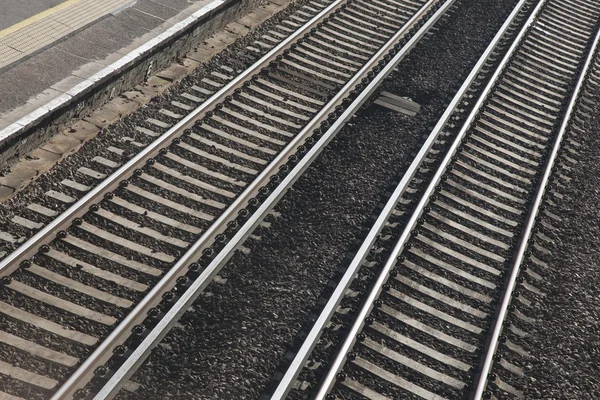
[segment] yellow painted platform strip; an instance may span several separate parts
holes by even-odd
[[[34,23],[50,16],[83,0],[68,0],[64,2],[46,10],[41,12],[18,23],[13,25],[10,27],[0,31],[0,39],[10,34],[26,27]]]
[[[52,8],[46,10],[14,25],[0,32],[0,68],[7,66],[30,54],[52,44],[69,34],[82,28],[107,15],[136,2],[133,0],[67,0]]]

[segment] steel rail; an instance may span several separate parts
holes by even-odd
[[[347,122],[377,88],[379,84],[392,70],[395,66],[414,46],[428,29],[415,34],[393,59],[398,61],[390,61],[365,89],[348,107],[307,153],[286,176],[277,187],[215,257],[213,260],[170,309],[96,395],[93,400],[112,399],[135,371],[148,356],[152,350],[168,332],[183,313],[190,306],[243,242],[294,183],[310,165]],[[356,85],[391,49],[395,43],[419,22],[423,15],[427,13],[432,6],[440,2],[440,0],[429,0],[361,69],[328,105],[331,111]],[[191,249],[183,258],[194,259],[198,254]],[[431,17],[437,21],[442,14],[437,12]],[[457,0],[447,0],[443,8],[447,9],[446,4],[453,3]]]
[[[52,221],[0,262],[0,276],[8,275],[19,267],[19,262],[33,256],[41,245],[46,244],[54,239],[57,232],[66,228],[71,221],[87,213],[90,205],[101,199],[103,195],[113,190],[123,181],[131,177],[136,169],[142,167],[146,160],[156,156],[161,149],[170,145],[172,141],[186,129],[191,127],[196,120],[202,118],[206,112],[222,101],[236,89],[240,87],[253,75],[257,73],[266,65],[271,62],[302,35],[314,28],[323,18],[338,8],[349,0],[336,0],[300,28],[276,46],[250,67],[244,71],[171,128],[93,189],[58,217]]]
[[[331,107],[325,107],[311,121],[262,172],[207,230],[178,262],[173,266],[132,311],[59,389],[50,399],[54,400],[71,398],[76,390],[82,388],[82,383],[90,380],[94,368],[110,359],[112,348],[124,341],[132,327],[142,319],[142,315],[160,301],[160,294],[174,286],[176,278],[184,274],[187,266],[209,245],[216,235],[224,229],[229,221],[236,219],[239,211],[245,207],[250,199],[256,196],[271,176],[277,172],[279,167],[287,162],[288,157],[296,152],[303,139],[322,121],[327,117]],[[270,62],[295,40],[314,27],[317,23],[347,0],[337,0],[312,19],[309,23],[297,31],[222,89],[172,128],[146,149],[112,175],[113,182],[104,182],[83,198],[77,204],[76,216],[82,215],[88,210],[83,208],[116,187],[118,183],[133,172],[139,164],[157,154],[160,149],[168,145],[176,136],[189,127],[209,108],[223,99],[266,64]],[[39,244],[39,240],[47,240],[51,232],[56,232],[58,223],[53,222],[44,229],[50,231],[40,236],[36,235],[26,243],[33,242]],[[11,254],[11,259],[0,264],[0,269],[18,257]],[[73,219],[73,212],[68,217]],[[339,99],[337,95],[332,101]]]
[[[284,399],[292,388],[293,383],[301,372],[312,351],[316,345],[326,325],[341,302],[346,292],[364,261],[382,229],[387,221],[415,175],[448,121],[473,82],[477,77],[487,60],[528,0],[520,0],[490,43],[468,76],[463,83],[415,157],[378,217],[332,294],[285,373],[272,396],[272,400]],[[391,64],[400,62],[392,60]]]
[[[565,115],[549,157],[548,161],[539,185],[515,259],[512,269],[497,316],[482,368],[481,368],[475,391],[472,397],[473,400],[482,400],[487,385],[488,377],[492,368],[494,356],[498,346],[504,322],[508,314],[508,310],[524,258],[536,221],[548,184],[563,138],[568,127],[580,93],[597,50],[600,42],[600,28],[596,35],[568,106]]]
[[[54,400],[71,398],[77,390],[82,388],[91,379],[95,368],[105,363],[112,355],[112,350],[127,337],[132,327],[145,317],[147,311],[158,303],[161,299],[160,295],[175,285],[176,278],[184,274],[187,266],[199,258],[203,249],[207,247],[208,242],[230,221],[238,215],[238,211],[244,208],[249,200],[257,195],[260,188],[266,184],[271,176],[278,172],[279,166],[286,164],[290,155],[295,153],[302,143],[328,116],[350,91],[354,89],[383,56],[389,51],[392,45],[415,25],[431,6],[441,0],[430,0],[357,72],[348,82],[248,187],[236,200],[152,289],[142,300],[62,386],[51,399]],[[206,287],[218,272],[222,265],[215,266],[211,264],[197,279],[198,285],[197,292],[194,298],[198,296],[201,290]],[[322,19],[328,14],[327,10],[334,10],[334,4],[339,6],[344,0],[338,0],[314,18],[303,30],[310,29],[318,23],[317,18]],[[228,86],[230,90],[236,87],[232,81]],[[220,254],[230,247],[226,245]],[[188,126],[181,124],[180,130]],[[125,382],[118,382],[119,386]],[[279,48],[284,48],[282,43]],[[165,318],[169,319],[169,313]],[[280,186],[282,193],[284,189]],[[227,259],[232,255],[228,254]]]
[[[337,374],[344,364],[348,353],[353,346],[359,333],[364,325],[365,320],[372,310],[375,301],[379,296],[390,272],[395,266],[397,258],[402,251],[412,231],[440,180],[461,142],[474,121],[477,114],[493,88],[504,67],[510,59],[542,7],[549,0],[541,0],[536,7],[522,28],[494,73],[448,151],[409,220],[381,271],[379,276],[367,298],[347,336],[321,385],[315,399],[320,400],[324,399],[335,383]]]

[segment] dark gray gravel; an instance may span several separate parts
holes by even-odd
[[[332,272],[343,263],[344,254],[352,249],[384,191],[411,158],[410,153],[418,149],[423,136],[443,111],[454,90],[466,76],[487,44],[516,2],[462,1],[454,13],[429,40],[418,46],[384,87],[395,94],[411,97],[422,105],[421,113],[412,119],[372,106],[342,131],[278,206],[281,218],[272,220],[272,228],[259,231],[260,240],[247,243],[252,252],[248,255],[238,253],[220,274],[228,279],[224,285],[212,284],[207,292],[181,320],[182,327],[174,329],[133,379],[145,386],[135,395],[122,393],[121,398],[257,398],[268,381]]]
[[[600,227],[598,223],[600,212],[600,193],[597,182],[600,171],[598,156],[600,140],[596,132],[600,117],[600,94],[594,84],[588,97],[594,105],[589,112],[590,117],[583,130],[574,139],[580,143],[577,155],[568,153],[568,156],[579,161],[570,171],[562,170],[563,174],[573,179],[569,182],[563,181],[558,191],[563,195],[562,199],[551,196],[554,206],[547,205],[549,211],[561,217],[560,223],[546,216],[542,219],[559,229],[554,230],[542,229],[552,239],[552,243],[537,241],[551,252],[544,255],[538,251],[533,254],[547,263],[547,268],[534,268],[543,275],[543,282],[531,281],[546,294],[538,302],[539,306],[527,310],[526,314],[537,319],[534,324],[523,324],[529,335],[521,344],[532,356],[528,363],[526,378],[525,397],[529,399],[600,399],[600,340],[597,333],[600,328],[600,304],[599,300],[600,262]]]
[[[135,125],[148,127],[156,131],[161,129],[147,125],[144,119],[157,116],[160,108],[169,108],[170,97],[179,90],[198,83],[211,69],[218,69],[225,63],[217,57],[207,66],[202,67],[194,74],[172,88],[162,97],[156,99],[125,120],[117,122],[105,130],[95,139],[87,143],[82,150],[66,159],[13,199],[0,207],[0,227],[13,231],[12,224],[7,221],[16,213],[40,221],[40,216],[21,211],[29,203],[36,202],[60,211],[68,206],[58,204],[42,194],[49,189],[55,189],[77,198],[84,195],[57,183],[66,178],[91,186],[99,182],[74,172],[81,166],[89,166],[106,174],[112,173],[109,169],[89,160],[98,155],[123,163],[138,150],[119,141],[124,136],[130,136],[141,142],[148,143],[150,139],[134,132]],[[0,291],[0,300],[33,313],[61,323],[66,327],[103,338],[114,328],[78,318],[57,308],[17,294],[8,288]],[[68,289],[39,278],[28,271],[20,270],[12,274],[14,279],[63,299],[87,306],[91,309],[121,319],[129,310],[117,308],[82,293]],[[65,340],[9,318],[2,318],[0,326],[10,332],[25,332],[24,337],[74,355],[83,361],[92,349],[83,346],[63,345]],[[85,221],[116,235],[137,242],[155,250],[178,256],[182,249],[159,241],[138,233],[133,233],[107,218],[90,213],[84,217]],[[44,363],[34,357],[6,346],[0,346],[1,358],[6,361],[56,379],[63,382],[74,369]],[[134,272],[105,259],[73,247],[61,241],[56,241],[53,246],[64,249],[79,260],[105,268],[151,286],[158,278]],[[164,270],[168,268],[168,264],[153,257],[139,255],[120,244],[113,243],[86,232],[81,228],[73,227],[71,233],[79,238],[88,240],[99,247]],[[96,279],[74,268],[66,275],[86,284],[91,284],[100,289],[138,301],[143,294],[130,292],[119,286]],[[1,376],[0,386],[11,393],[30,399],[51,397],[44,391],[32,389],[12,378]],[[302,6],[305,2],[298,2],[265,24],[262,29],[238,41],[234,54],[241,55],[246,45],[251,44],[265,30]],[[178,233],[142,216],[129,215],[132,220],[151,228],[156,228],[164,234],[173,235]],[[128,190],[120,189],[116,192],[127,199],[136,199],[138,204],[159,212],[160,206],[153,207],[150,201],[140,200]],[[40,255],[35,261],[53,270],[64,272],[65,266]],[[106,149],[111,145],[125,149],[127,154],[121,157],[108,153]],[[220,201],[228,200],[183,184],[189,190]],[[153,168],[147,173],[174,183],[173,179]],[[180,219],[201,227],[208,224],[186,216]],[[24,237],[30,237],[34,232],[18,228],[18,234]],[[238,173],[233,176],[248,182],[252,179],[245,174]],[[10,251],[14,248],[0,242],[0,250]],[[145,186],[141,178],[135,178],[131,181],[141,187]],[[166,157],[158,157],[159,162],[168,166],[169,162]],[[160,116],[162,120],[172,123],[176,121]],[[248,65],[254,60],[255,56],[244,61]],[[245,164],[244,160],[234,160],[239,164]],[[184,239],[195,239],[187,235]],[[174,215],[171,211],[164,215]],[[112,206],[113,211],[119,207]]]

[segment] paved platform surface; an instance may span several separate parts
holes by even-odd
[[[2,92],[0,99],[0,130],[69,90],[105,67],[192,14],[211,0],[27,0],[2,0],[0,7],[0,85]]]
[[[67,0],[37,0],[33,1],[11,0],[3,0],[0,6],[0,30],[3,30],[12,26],[28,18],[43,12],[49,9],[65,2]]]
[[[190,73],[200,65],[207,62],[230,44],[258,26],[276,13],[284,9],[292,0],[268,0],[240,15],[219,29],[183,57],[173,62],[162,70],[152,71],[146,82],[137,85],[119,96],[113,98],[105,104],[95,109],[81,120],[67,126],[40,146],[21,156],[18,161],[9,165],[0,165],[0,206],[62,160],[78,150],[82,145],[99,134],[101,130],[121,118],[130,114],[162,93],[179,80]],[[132,43],[105,58],[122,57],[130,48],[137,49],[142,42],[147,47],[161,38],[155,35],[164,29],[160,27],[135,39],[129,41]],[[190,0],[191,7],[167,23],[167,27],[182,16],[184,25],[188,10],[200,9],[196,14],[201,13],[222,0],[210,0],[196,1]],[[66,82],[85,76],[76,71],[65,70],[63,75],[68,75]],[[98,64],[102,69],[104,60],[96,61],[92,60],[79,69],[89,68],[89,75],[95,70],[89,67]],[[12,115],[23,112],[29,107],[33,107],[36,101],[28,100],[25,106],[17,109]],[[103,29],[101,20],[99,28],[92,25],[91,29]],[[36,81],[34,87],[45,87]],[[64,51],[57,45],[55,51]],[[64,83],[54,84],[55,89]],[[5,78],[0,71],[0,81]],[[0,126],[0,139],[3,134]],[[169,35],[169,30],[163,34]],[[45,65],[42,60],[39,65]],[[148,37],[153,40],[145,41]],[[45,56],[40,54],[43,61]]]

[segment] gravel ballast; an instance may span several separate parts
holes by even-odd
[[[594,106],[586,112],[590,114],[588,121],[574,139],[582,145],[576,149],[578,154],[566,153],[570,158],[579,161],[568,171],[564,169],[561,173],[571,179],[567,184],[563,179],[558,191],[563,197],[549,196],[554,205],[546,204],[547,210],[553,214],[560,216],[560,222],[545,215],[542,219],[558,229],[542,229],[552,242],[536,240],[549,252],[544,254],[534,250],[534,255],[546,263],[545,268],[535,268],[544,279],[532,283],[544,293],[534,308],[525,311],[528,316],[535,318],[535,323],[523,325],[528,335],[521,344],[530,354],[526,371],[525,399],[600,399],[600,340],[598,334],[600,323],[600,252],[600,227],[598,223],[600,212],[600,193],[597,180],[600,173],[598,158],[600,139],[597,134],[597,127],[600,120],[599,93],[593,88],[588,98]]]
[[[133,379],[143,385],[136,394],[122,393],[121,398],[257,398],[262,392],[330,276],[343,262],[344,255],[361,239],[370,216],[390,184],[412,158],[411,153],[417,151],[430,126],[436,122],[449,101],[516,2],[462,1],[448,20],[424,42],[418,45],[384,86],[387,91],[411,98],[422,106],[420,113],[411,118],[372,105],[342,131],[278,205],[279,218],[270,218],[271,227],[255,233],[260,239],[248,242],[249,254],[238,252],[220,274],[227,282],[212,285],[167,337]]]

